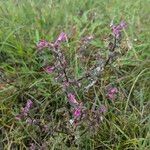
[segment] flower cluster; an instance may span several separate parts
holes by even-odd
[[[90,89],[95,85],[97,85],[99,80],[101,79],[105,69],[107,65],[111,64],[114,60],[114,56],[116,55],[116,51],[117,43],[120,39],[122,30],[126,27],[126,23],[122,21],[119,25],[114,25],[112,22],[111,27],[113,36],[111,36],[112,40],[109,44],[108,50],[109,50],[107,57],[99,57],[95,60],[94,58],[95,64],[84,72],[82,74],[79,78],[74,75],[72,70],[69,67],[69,63],[65,53],[64,53],[62,43],[64,42],[68,42],[69,38],[67,34],[63,32],[57,37],[55,41],[51,42],[44,40],[40,40],[37,46],[38,52],[44,49],[48,50],[52,53],[52,57],[53,57],[52,61],[47,64],[43,67],[45,72],[52,75],[55,80],[60,86],[67,99],[68,106],[64,114],[67,116],[60,124],[60,126],[66,129],[66,127],[69,134],[70,128],[68,131],[68,125],[71,129],[71,133],[75,131],[79,126],[84,124],[88,129],[92,129],[99,126],[99,124],[103,121],[105,113],[107,112],[107,107],[104,105],[98,105],[96,100],[88,105],[80,101],[80,97],[76,97],[79,90],[85,93],[89,93]],[[37,122],[34,118],[29,117],[29,112],[33,105],[33,102],[30,100],[28,100],[24,108],[21,109],[21,113],[15,117],[18,121],[26,117],[26,122],[29,124],[36,123],[41,130],[41,132],[45,131],[46,132],[50,130],[48,125],[41,122]],[[93,40],[94,36],[93,35],[89,35],[82,38],[81,45],[78,51],[83,57],[84,53],[92,40]],[[119,90],[115,87],[111,87],[107,89],[106,95],[109,100],[114,100]],[[58,127],[53,127],[53,121],[51,127],[54,132],[58,130]],[[31,148],[34,147],[31,143]],[[93,56],[98,56],[97,54]],[[67,109],[69,111],[66,113]],[[63,116],[63,112],[61,115]],[[77,57],[80,58],[82,57]],[[84,95],[82,98],[83,99]]]
[[[76,121],[80,116],[81,118],[82,112],[82,108],[81,104],[77,101],[75,95],[71,93],[69,93],[67,94],[68,100],[70,104],[73,108],[73,119],[70,120],[74,121],[71,123],[75,122],[76,122]]]
[[[115,87],[110,87],[108,90],[108,94],[107,95],[110,100],[114,100],[116,96],[117,92],[118,94],[118,89]]]
[[[127,25],[124,21],[120,21],[122,22],[118,25],[114,25],[113,22],[112,22],[110,26],[112,30],[114,36],[118,39],[121,35],[122,30],[127,27]]]
[[[15,117],[17,118],[15,119],[19,120],[24,119],[22,118],[27,117],[30,110],[33,105],[33,102],[29,99],[26,104],[25,107],[24,106],[21,110],[21,113]]]
[[[67,37],[66,33],[62,32],[55,41],[54,43],[51,43],[45,40],[40,40],[37,45],[37,49],[40,50],[44,50],[42,49],[53,47],[51,48],[56,48],[56,49],[61,46],[59,45],[63,42],[68,41],[68,37]]]
[[[48,66],[44,68],[45,72],[49,73],[49,74],[53,72],[55,68],[54,66]]]
[[[43,48],[48,48],[49,46],[49,42],[48,42],[45,40],[40,40],[37,45],[37,49],[40,50],[45,49]]]
[[[84,110],[87,109],[83,104],[78,102],[74,93],[70,92],[73,86],[75,90],[74,86],[83,84],[81,83],[83,79],[88,80],[90,83],[88,85],[84,86],[85,91],[87,91],[95,84],[96,84],[99,78],[102,74],[104,70],[106,65],[110,63],[113,59],[114,55],[112,53],[115,50],[116,46],[116,41],[120,38],[122,30],[126,27],[126,23],[123,21],[118,25],[114,25],[112,22],[111,26],[112,32],[114,36],[114,43],[111,43],[112,45],[111,49],[108,49],[111,51],[111,56],[110,54],[107,60],[102,59],[98,60],[97,64],[89,70],[81,77],[82,78],[76,79],[73,75],[72,78],[68,75],[68,65],[66,60],[65,55],[62,50],[61,47],[62,42],[64,42],[68,41],[68,37],[66,33],[62,32],[54,42],[48,42],[40,41],[37,47],[41,49],[43,45],[43,49],[48,47],[53,54],[55,62],[54,62],[53,66],[49,66],[44,69],[48,73],[54,73],[58,75],[54,79],[61,85],[63,90],[65,93],[69,103],[73,111],[72,112],[73,119],[71,119],[73,123],[74,122],[81,119],[83,116],[87,116],[84,114]],[[108,98],[110,99],[114,99],[117,92],[117,88],[110,88],[108,91]],[[89,35],[91,36],[87,36],[81,41],[83,41],[84,45],[88,43],[88,45],[91,40],[93,40],[93,35]],[[106,111],[106,107],[102,105],[99,110],[98,112],[101,113]],[[96,111],[91,111],[94,112]]]
[[[79,105],[79,104],[76,99],[74,94],[70,93],[68,93],[67,97],[68,95],[68,100],[71,106],[72,105],[74,107],[78,105]]]
[[[60,46],[61,43],[69,40],[68,39],[68,38],[66,33],[62,32],[58,37],[54,43],[54,45],[55,47]]]

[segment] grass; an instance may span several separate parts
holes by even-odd
[[[27,149],[30,140],[40,146],[41,143],[48,143],[48,149],[56,150],[61,149],[86,149],[84,150],[101,149],[120,150],[124,149],[131,150],[146,150],[150,149],[150,134],[149,130],[150,124],[149,112],[150,102],[149,103],[150,95],[150,81],[149,40],[150,33],[149,29],[150,15],[150,5],[149,0],[127,0],[123,1],[119,0],[46,0],[8,0],[6,1],[0,0],[0,90],[0,149],[12,150],[19,149]],[[99,129],[95,134],[87,133],[82,135],[77,141],[77,146],[71,143],[67,146],[68,139],[70,139],[69,135],[59,133],[54,136],[40,134],[37,127],[29,127],[23,122],[19,122],[15,120],[15,115],[19,112],[20,108],[28,98],[32,99],[36,104],[36,116],[42,120],[43,124],[47,123],[45,116],[49,117],[54,116],[57,110],[66,104],[65,96],[54,85],[52,77],[40,71],[41,67],[44,65],[42,60],[49,60],[51,55],[37,56],[35,44],[41,39],[46,39],[50,41],[54,40],[57,35],[63,30],[72,36],[72,40],[68,44],[67,52],[70,59],[70,63],[75,70],[76,75],[80,75],[80,62],[76,59],[75,54],[78,47],[80,38],[93,33],[97,40],[92,43],[94,47],[102,49],[104,46],[104,39],[110,33],[109,28],[110,21],[113,19],[117,22],[123,19],[128,23],[128,29],[124,31],[124,35],[126,42],[124,49],[130,49],[111,66],[112,76],[104,77],[99,88],[99,91],[95,91],[98,103],[105,103],[108,108],[107,114]],[[118,99],[114,103],[110,103],[105,97],[102,88],[108,80],[118,86],[121,92]],[[82,92],[78,95],[82,97]],[[54,122],[58,119],[54,117]],[[102,96],[103,102],[100,101]]]

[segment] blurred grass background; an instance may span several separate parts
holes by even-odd
[[[78,43],[81,37],[91,34],[94,34],[97,39],[94,43],[94,45],[99,48],[104,48],[103,39],[110,33],[109,26],[110,22],[113,18],[117,22],[124,19],[127,23],[128,27],[124,34],[127,41],[127,46],[130,50],[123,57],[119,58],[114,67],[116,74],[115,80],[122,79],[118,81],[118,86],[127,96],[123,99],[118,99],[116,103],[110,107],[108,114],[107,121],[100,126],[100,131],[94,136],[92,138],[84,137],[81,138],[81,146],[77,149],[116,149],[120,150],[125,149],[135,149],[146,150],[150,149],[150,134],[149,129],[150,125],[149,114],[150,87],[149,82],[150,78],[149,43],[150,32],[149,28],[150,18],[150,1],[148,0],[90,0],[4,0],[0,0],[0,117],[0,134],[1,148],[4,143],[4,149],[15,149],[15,144],[20,146],[20,150],[26,148],[25,140],[31,137],[36,140],[37,135],[33,133],[34,131],[29,132],[27,128],[20,132],[20,128],[13,118],[21,106],[24,99],[31,98],[38,103],[42,109],[39,115],[46,112],[46,108],[50,105],[58,107],[64,103],[62,99],[60,102],[60,95],[55,95],[55,88],[51,86],[53,81],[49,75],[39,72],[40,69],[43,65],[37,57],[36,48],[36,43],[41,39],[46,39],[50,41],[54,40],[60,32],[65,31],[72,37],[68,50],[70,55],[76,51]],[[66,149],[62,141],[62,137],[58,135],[58,139],[49,138],[52,149]],[[71,64],[75,67],[75,60],[71,60]],[[44,56],[44,59],[49,60],[48,56]],[[67,149],[75,149],[73,146]],[[58,148],[56,147],[62,145]]]

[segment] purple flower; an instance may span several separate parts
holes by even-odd
[[[23,110],[21,111],[23,116],[27,116],[28,113],[33,104],[34,103],[30,100],[28,100],[25,107],[21,109]]]
[[[67,39],[67,34],[63,32],[58,36],[58,37],[56,41],[57,42],[62,42],[67,41],[68,37]]]
[[[48,67],[44,68],[45,72],[49,73],[49,74],[53,72],[55,68],[56,67],[50,66],[46,66]]]
[[[60,43],[63,42],[67,41],[68,39],[67,34],[63,32],[61,33],[60,34],[56,40],[54,44],[55,47],[60,46]]]
[[[114,100],[115,99],[115,95],[118,93],[118,89],[116,87],[112,87],[108,89],[108,97],[109,99]]]
[[[124,21],[121,21],[119,25],[115,25],[114,26],[113,21],[110,26],[114,35],[117,39],[121,36],[121,31],[128,26],[127,25]]]
[[[120,26],[122,29],[127,27],[127,25],[125,21],[121,21]]]
[[[49,42],[48,42],[45,40],[40,40],[37,45],[38,50],[41,50],[48,47],[49,46]]]
[[[23,106],[21,109],[21,114],[17,115],[15,118],[18,120],[20,120],[26,116],[27,116],[30,110],[33,105],[33,102],[30,100],[28,100],[24,108]]]
[[[74,118],[77,118],[81,116],[81,109],[82,108],[79,107],[75,108],[73,114]]]
[[[33,106],[33,102],[29,99],[27,102],[25,107],[29,108],[29,109]]]
[[[67,95],[69,103],[73,106],[75,106],[79,104],[76,99],[74,94],[70,93],[67,94],[69,95]]]

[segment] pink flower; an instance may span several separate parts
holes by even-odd
[[[63,32],[58,36],[58,37],[56,41],[57,42],[62,42],[67,41],[68,37],[67,39],[67,34]]]
[[[115,25],[114,26],[113,21],[110,26],[115,37],[118,38],[121,36],[121,31],[128,26],[127,25],[124,21],[121,21],[119,25]]]
[[[46,71],[44,72],[51,73],[54,71],[55,67],[51,66],[47,66],[44,70]]]
[[[76,107],[73,113],[74,118],[77,118],[81,116],[81,108],[77,107],[77,109]]]
[[[40,40],[37,45],[38,50],[41,50],[48,47],[49,46],[49,42],[48,42],[45,40]]]
[[[70,93],[68,93],[67,97],[68,95],[68,100],[71,105],[74,106],[79,104],[76,99],[74,94]]]
[[[55,47],[59,46],[61,42],[64,42],[68,40],[67,34],[63,32],[58,36],[58,37],[55,42],[54,45]]]
[[[31,107],[32,107],[33,103],[31,100],[28,100],[25,107],[24,108],[23,107],[21,111],[23,116],[27,116],[28,112],[29,112]]]
[[[108,98],[112,100],[115,99],[115,95],[118,93],[118,89],[116,87],[112,87],[108,89]]]
[[[121,30],[122,29],[127,27],[127,25],[125,21],[121,21],[120,26]]]
[[[32,107],[33,103],[30,99],[27,101],[25,108],[26,107],[30,109]]]

